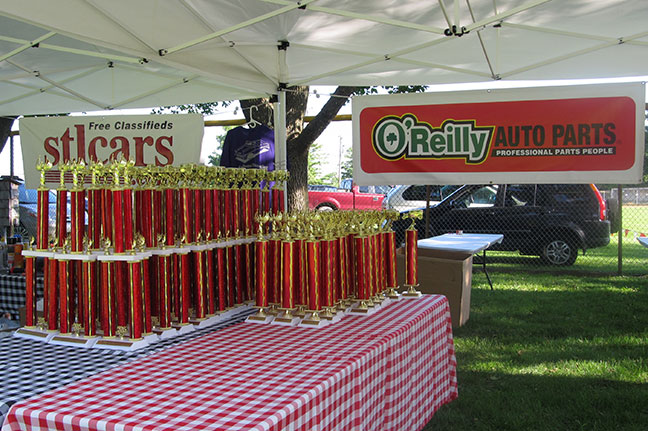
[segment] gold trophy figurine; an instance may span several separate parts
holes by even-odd
[[[36,168],[40,173],[40,183],[39,187],[42,189],[47,189],[46,184],[46,179],[45,177],[48,170],[52,169],[52,163],[47,160],[46,156],[43,162],[39,156],[36,166]]]

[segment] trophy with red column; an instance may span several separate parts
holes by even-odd
[[[295,301],[296,310],[294,314],[301,319],[305,317],[308,304],[308,295],[306,273],[306,239],[308,238],[306,234],[306,214],[303,212],[294,213],[294,221],[291,221],[292,235],[294,243],[294,258],[295,264],[293,268],[293,294]]]
[[[172,314],[173,282],[172,278],[174,250],[172,247],[167,245],[166,236],[163,234],[158,234],[157,239],[157,247],[153,252],[157,257],[159,291],[158,304],[158,326],[153,328],[153,332],[157,334],[162,339],[170,338],[178,335],[177,330],[172,327]]]
[[[415,228],[415,219],[422,219],[422,214],[418,213],[414,214],[410,213],[410,226],[405,232],[405,283],[406,291],[402,293],[402,297],[407,299],[418,298],[422,296],[420,291],[416,290],[418,286],[418,276],[417,271],[418,265],[417,254],[418,250],[417,243],[417,231]]]
[[[48,342],[55,333],[47,331],[47,325],[45,317],[39,319],[37,315],[36,296],[36,275],[35,258],[44,257],[44,292],[43,304],[44,316],[48,316],[49,301],[56,305],[56,297],[50,297],[48,276],[49,270],[49,260],[53,257],[53,253],[48,250],[48,235],[49,225],[48,221],[49,199],[49,190],[45,185],[45,174],[52,168],[52,164],[46,160],[44,162],[39,159],[36,168],[40,173],[40,185],[38,189],[37,214],[38,221],[37,228],[37,238],[32,238],[28,249],[23,251],[25,262],[26,291],[25,299],[26,325],[14,332],[15,336],[40,340]],[[35,248],[33,243],[35,239],[36,243]]]
[[[207,322],[207,315],[209,295],[205,273],[207,265],[207,247],[205,235],[206,219],[204,215],[205,205],[205,186],[206,166],[201,166],[191,165],[190,180],[192,184],[193,200],[193,221],[194,240],[191,245],[194,266],[193,283],[193,305],[194,315],[190,319],[190,323],[200,326],[205,326],[211,322]]]
[[[85,227],[85,192],[83,186],[85,175],[90,172],[83,162],[75,161],[68,164],[67,170],[71,171],[72,175],[71,208],[71,221],[70,236],[66,238],[63,248],[55,256],[59,263],[59,300],[60,334],[53,337],[49,343],[90,347],[97,341],[95,323],[96,319],[94,303],[96,294],[96,285],[91,278],[91,265],[96,259],[96,255],[91,254],[89,239],[84,233]]]
[[[178,263],[176,273],[178,280],[177,287],[179,291],[176,296],[177,300],[176,306],[178,322],[173,325],[180,333],[193,331],[194,327],[189,322],[190,317],[191,299],[191,260],[190,256],[191,250],[190,245],[192,232],[191,225],[193,210],[192,203],[192,196],[190,188],[190,168],[187,166],[183,166],[178,169],[170,172],[175,177],[173,182],[179,185],[180,199],[176,214],[181,219],[181,226],[180,231],[176,236],[176,251]]]
[[[268,267],[272,264],[269,260],[268,251],[269,242],[264,234],[264,227],[270,219],[270,215],[266,213],[265,215],[255,217],[258,223],[257,236],[255,244],[256,265],[255,280],[255,290],[256,296],[255,307],[259,309],[256,314],[247,318],[247,322],[260,323],[270,323],[274,318],[274,316],[266,313],[266,309],[269,307],[268,296]]]
[[[361,211],[355,211],[352,225],[354,233],[353,239],[354,275],[355,301],[352,307],[349,314],[368,315],[373,314],[376,310],[375,304],[372,300],[373,277],[371,273],[373,267],[370,265],[371,253],[371,237],[374,227],[374,216],[371,212]]]
[[[208,320],[215,323],[219,319],[216,312],[216,302],[217,298],[216,281],[216,274],[214,254],[214,249],[217,243],[213,240],[218,236],[214,225],[215,199],[214,199],[216,172],[216,167],[210,168],[205,167],[202,172],[203,178],[204,217],[205,247],[205,262],[204,266],[205,274],[205,283],[207,307],[206,311]]]
[[[336,249],[337,253],[336,263],[337,267],[337,279],[339,308],[343,311],[347,311],[351,305],[350,292],[350,287],[348,281],[348,272],[352,270],[348,265],[349,261],[346,240],[348,229],[348,225],[347,223],[348,217],[347,213],[339,213],[336,233],[337,241]]]
[[[308,228],[308,238],[305,243],[306,247],[306,263],[305,272],[307,273],[308,303],[307,315],[302,321],[299,326],[305,327],[320,328],[328,325],[328,319],[319,316],[323,311],[322,306],[321,297],[321,243],[320,239],[315,236],[316,227],[313,225],[319,221],[319,217],[316,213],[310,220]],[[332,317],[328,309],[327,314]]]
[[[294,241],[291,236],[291,222],[297,220],[293,213],[282,218],[285,222],[283,228],[283,233],[280,244],[281,250],[280,272],[281,276],[280,295],[281,303],[279,309],[280,313],[272,322],[272,324],[279,324],[283,325],[294,326],[298,324],[300,319],[293,314],[295,310],[294,291],[294,267],[296,264],[296,257],[294,251]]]
[[[254,253],[254,243],[251,243],[249,236],[253,234],[255,229],[254,198],[254,186],[257,176],[258,169],[248,169],[243,172],[243,182],[241,190],[241,216],[243,236],[246,242],[242,245],[244,274],[245,279],[243,283],[243,287],[245,300],[251,303],[253,294],[254,274],[255,267],[254,262],[255,258]]]
[[[281,255],[281,238],[279,234],[280,230],[279,226],[283,216],[281,212],[271,218],[271,234],[269,239],[268,252],[271,264],[268,268],[268,298],[270,309],[266,311],[271,314],[277,314],[281,299],[280,297],[281,289],[281,273],[280,269]]]
[[[384,259],[386,266],[386,280],[387,288],[386,297],[392,300],[399,300],[401,295],[398,292],[396,256],[396,240],[395,233],[392,228],[392,223],[397,219],[399,215],[397,211],[387,211],[385,216],[386,220],[385,230],[382,234],[384,237],[384,242],[385,246],[384,251]]]

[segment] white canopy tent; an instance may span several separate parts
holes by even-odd
[[[280,98],[295,85],[386,85],[429,84],[509,80],[624,77],[648,74],[648,10],[643,0],[436,0],[378,0],[349,2],[337,0],[137,0],[20,0],[0,0],[0,116],[143,107],[247,98],[277,94]],[[283,120],[276,121],[281,146]],[[280,102],[279,117],[286,106]]]

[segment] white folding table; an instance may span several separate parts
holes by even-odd
[[[503,242],[503,234],[454,233],[456,234],[446,234],[419,240],[417,246],[421,249],[437,250],[441,251],[463,253],[467,255],[474,255],[482,252],[482,266],[490,286],[491,290],[493,290],[492,282],[486,268],[486,250],[494,244]]]

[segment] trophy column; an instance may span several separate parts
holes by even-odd
[[[415,228],[415,217],[412,215],[410,227],[406,231],[405,266],[405,287],[408,289],[402,293],[402,297],[406,299],[418,298],[422,296],[420,291],[415,290],[418,286],[417,267],[418,264],[417,259],[417,232]]]

